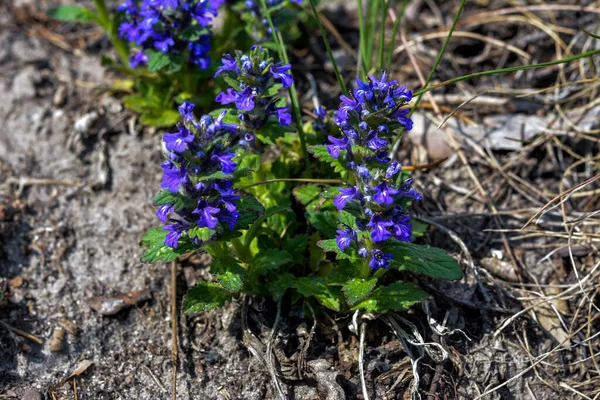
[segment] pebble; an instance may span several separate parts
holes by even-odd
[[[37,71],[32,67],[26,67],[16,75],[13,81],[12,90],[13,95],[17,99],[31,98],[36,96],[36,90],[35,86],[36,78]]]
[[[60,106],[64,105],[66,100],[67,94],[67,87],[64,85],[59,85],[53,97],[53,104],[56,106]]]

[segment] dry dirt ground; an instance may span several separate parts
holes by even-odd
[[[99,56],[109,46],[96,29],[50,23],[35,6],[0,4],[0,288],[7,296],[0,303],[0,399],[72,399],[152,399],[171,398],[170,280],[168,266],[140,264],[139,238],[155,221],[152,199],[159,185],[161,156],[158,136],[136,124],[136,118],[106,91],[114,74],[101,66]],[[485,399],[563,399],[598,393],[600,386],[591,355],[598,352],[598,321],[592,320],[597,311],[598,274],[592,269],[599,257],[593,241],[578,241],[573,258],[582,276],[590,276],[581,286],[586,295],[573,294],[537,311],[536,322],[528,312],[494,336],[503,321],[541,295],[558,293],[553,289],[578,286],[560,216],[579,217],[598,208],[597,194],[568,203],[562,214],[549,213],[544,232],[526,240],[514,239],[518,234],[509,232],[510,248],[521,269],[515,273],[499,229],[517,229],[562,187],[561,176],[579,153],[588,158],[598,154],[598,143],[565,137],[534,147],[477,152],[472,141],[461,142],[492,200],[479,194],[468,169],[455,157],[443,170],[415,175],[425,199],[419,211],[432,225],[422,241],[447,249],[464,263],[466,277],[458,283],[420,282],[432,295],[428,302],[432,317],[457,331],[446,336],[433,335],[424,311],[418,308],[405,314],[428,339],[449,348],[448,360],[437,363],[425,356],[418,367],[422,397],[471,399],[500,384],[508,382]],[[274,305],[257,299],[239,299],[222,310],[179,319],[180,355],[178,381],[178,399],[277,399],[268,371],[246,350],[242,328],[242,305],[247,302],[248,329],[263,340],[273,323]],[[284,390],[291,399],[362,399],[358,371],[358,337],[348,330],[350,318],[321,315],[307,352],[304,380],[284,379]],[[367,337],[365,368],[371,399],[409,398],[413,370],[401,342],[382,321],[372,321]],[[274,346],[280,365],[295,365],[314,321],[301,307],[284,305]],[[200,257],[182,263],[178,279],[178,305],[187,286],[207,275]],[[586,169],[583,161],[567,188],[590,177],[597,163]],[[460,234],[474,261],[449,237],[447,227]],[[536,113],[530,109],[509,105],[520,116]],[[579,236],[597,231],[593,218]],[[499,173],[492,158],[511,163]],[[494,218],[489,209],[490,200],[500,210]],[[491,115],[508,111],[488,105]],[[597,129],[598,108],[591,111],[597,122],[586,129]],[[421,156],[413,151],[413,161],[422,162]],[[479,271],[479,286],[471,264]],[[552,251],[551,257],[540,263],[540,259]],[[480,110],[468,115],[481,118]]]

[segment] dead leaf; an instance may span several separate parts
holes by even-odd
[[[149,290],[145,289],[146,290],[134,291],[127,293],[121,293],[111,297],[99,296],[94,297],[89,300],[88,303],[90,307],[102,315],[109,316],[114,315],[123,310],[139,303],[150,299],[151,295]]]

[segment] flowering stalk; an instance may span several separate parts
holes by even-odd
[[[187,60],[188,64],[197,66],[204,70],[208,67],[210,60],[208,53],[210,49],[210,27],[213,17],[217,15],[217,10],[224,0],[142,0],[140,4],[133,0],[126,0],[116,9],[124,13],[124,18],[119,28],[120,36],[142,48],[130,57],[130,67],[135,68],[140,64],[152,63],[158,65],[166,64],[170,60],[177,60],[174,64],[178,67]],[[167,54],[169,58],[160,57]]]
[[[355,218],[350,224],[346,218],[337,231],[336,242],[340,251],[345,252],[350,248],[367,262],[372,271],[388,268],[393,255],[383,252],[382,245],[387,241],[393,239],[403,242],[411,242],[412,226],[407,210],[412,201],[422,198],[411,186],[411,179],[405,179],[399,162],[392,162],[388,156],[389,140],[399,128],[412,129],[412,121],[407,116],[409,109],[402,107],[412,99],[412,92],[404,86],[399,86],[395,80],[388,80],[387,72],[382,71],[380,78],[371,75],[366,83],[358,79],[352,96],[340,96],[342,102],[334,118],[342,133],[341,137],[328,136],[330,144],[326,146],[327,153],[349,172],[350,182],[347,187],[339,188],[340,194],[334,197],[334,205],[340,211],[345,210]]]
[[[253,46],[247,55],[237,50],[234,56],[230,54],[225,54],[222,59],[222,63],[215,76],[222,75],[231,87],[217,95],[216,101],[224,105],[235,104],[240,122],[240,130],[244,136],[241,144],[246,145],[252,144],[257,134],[262,142],[271,143],[273,138],[266,136],[275,133],[276,129],[265,129],[266,127],[275,128],[287,127],[291,125],[292,118],[289,112],[289,107],[285,105],[285,101],[279,96],[279,91],[283,88],[288,88],[293,84],[293,79],[290,73],[291,65],[280,62],[275,63],[266,50],[259,46]]]
[[[167,160],[161,165],[164,175],[161,185],[162,192],[157,196],[156,203],[160,206],[156,214],[167,232],[164,244],[171,248],[176,248],[185,240],[197,245],[210,241],[217,234],[227,229],[233,231],[238,220],[237,202],[240,198],[233,188],[233,180],[238,165],[232,160],[236,154],[231,150],[238,142],[238,125],[223,122],[225,110],[216,119],[206,114],[196,121],[192,112],[194,105],[186,101],[179,108],[183,121],[179,124],[177,132],[164,134],[163,143]]]

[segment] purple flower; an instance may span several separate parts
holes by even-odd
[[[185,152],[188,148],[188,144],[194,142],[194,137],[185,126],[179,125],[179,131],[175,133],[167,133],[163,136],[163,140],[167,149],[167,150],[174,151],[180,153]]]
[[[280,80],[284,87],[289,88],[293,83],[293,79],[289,72],[291,68],[291,64],[281,65],[283,63],[278,63],[272,67],[270,72],[273,77]]]
[[[248,111],[252,111],[255,105],[255,101],[254,100],[257,95],[252,88],[247,87],[241,92],[236,92],[236,98],[235,102],[236,106],[239,110]]]
[[[228,190],[224,190],[220,192],[221,194],[220,199],[221,203],[225,206],[228,211],[233,212],[237,210],[236,202],[240,199],[240,196],[236,195],[234,191],[235,190],[230,189]]]
[[[366,83],[359,79],[356,79],[356,82],[357,86],[354,90],[354,95],[357,99],[362,100],[371,100],[373,97],[373,88],[371,84]]]
[[[412,225],[410,222],[410,216],[405,216],[399,215],[392,218],[393,224],[393,235],[397,240],[405,242],[410,242],[412,237]]]
[[[173,204],[164,204],[166,205],[161,205],[158,209],[156,215],[163,224],[166,222],[169,214],[174,212],[174,209]]]
[[[220,163],[222,170],[225,174],[230,174],[234,172],[237,167],[237,163],[230,160],[236,156],[234,153],[230,153],[224,152],[224,153],[212,155],[211,160]]]
[[[372,198],[379,204],[391,205],[395,202],[393,196],[400,192],[396,189],[391,187],[384,181],[375,187],[370,189],[376,194]]]
[[[388,180],[393,178],[396,174],[402,170],[401,166],[398,162],[394,161],[388,166],[388,168],[385,176]]]
[[[210,229],[214,229],[217,225],[218,219],[214,216],[219,213],[221,209],[214,207],[210,206],[206,200],[200,200],[197,207],[191,214],[197,214],[199,217],[197,224],[200,228],[206,227]]]
[[[366,225],[372,228],[371,237],[375,242],[379,242],[387,240],[391,235],[391,234],[387,228],[388,228],[394,224],[392,222],[385,219],[380,215],[374,214],[371,218],[370,222]]]
[[[195,105],[187,101],[184,101],[178,108],[178,110],[180,114],[184,119],[184,121],[188,122],[193,120],[194,116],[193,111]]]
[[[338,188],[341,194],[334,196],[334,204],[337,209],[341,210],[345,208],[347,202],[356,199],[360,198],[360,194],[357,187],[353,186],[348,188]]]
[[[388,141],[384,139],[379,138],[376,131],[373,130],[368,134],[367,139],[367,147],[375,151],[377,151],[384,148],[388,145]]]
[[[175,221],[171,224],[164,225],[164,229],[168,232],[165,238],[164,244],[171,248],[175,248],[178,246],[180,237],[182,236],[184,232],[187,228],[187,224],[181,221]]]
[[[178,192],[181,185],[188,182],[188,174],[186,170],[183,166],[178,166],[174,163],[169,160],[161,165],[164,173],[163,179],[161,185],[162,188],[165,188],[174,193]]]
[[[339,157],[341,150],[345,150],[349,148],[350,144],[348,138],[345,136],[340,139],[338,139],[332,136],[328,136],[328,140],[333,144],[326,146],[327,150],[332,157],[336,159]]]
[[[239,218],[240,214],[236,211],[231,211],[227,209],[221,209],[221,210],[217,216],[218,220],[223,223],[227,224],[228,227],[232,232],[235,228],[235,226]]]
[[[384,253],[380,250],[377,249],[373,251],[372,259],[369,264],[372,271],[376,271],[383,268],[386,269],[390,266],[389,260],[394,258],[392,254]]]
[[[235,102],[237,98],[237,92],[230,88],[228,88],[226,92],[222,92],[217,95],[216,100],[218,102],[224,105],[230,104]]]
[[[360,107],[360,103],[356,100],[343,95],[339,97],[343,103],[340,109],[345,108],[343,109],[350,110],[355,110],[359,108]]]
[[[226,71],[230,71],[235,73],[239,73],[240,72],[238,67],[237,62],[234,57],[229,54],[225,54],[221,60],[222,64],[218,69],[215,75],[215,77],[219,76],[222,73]]]
[[[278,108],[277,107],[276,112],[279,122],[282,126],[287,126],[291,125],[292,119],[291,115],[289,112],[289,107],[281,107],[283,108]]]
[[[144,50],[140,50],[134,55],[130,57],[129,62],[130,60],[130,65],[132,68],[136,68],[140,63],[142,64],[146,64],[148,60],[148,56],[142,51]]]
[[[344,252],[347,247],[349,247],[353,240],[356,240],[356,233],[351,229],[347,229],[345,230],[337,230],[336,243],[341,251]]]

